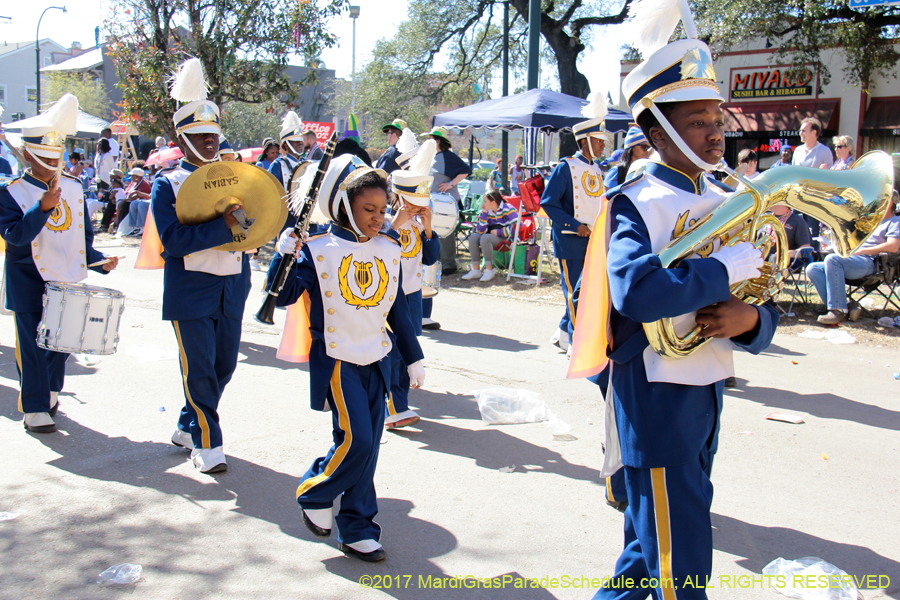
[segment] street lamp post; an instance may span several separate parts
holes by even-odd
[[[44,9],[38,21],[36,32],[36,114],[40,114],[41,110],[41,90],[40,71],[41,67],[40,60],[40,43],[39,32],[41,20],[48,10],[55,9],[62,10],[64,14],[67,12],[65,7],[51,6]]]
[[[360,12],[360,6],[350,6],[350,16],[353,21],[352,40],[352,60],[351,83],[351,113],[355,112],[355,89],[356,85],[355,76],[355,50],[356,46],[355,42],[356,26],[356,20],[359,16]]]

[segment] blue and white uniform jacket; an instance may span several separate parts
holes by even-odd
[[[79,180],[63,173],[59,183],[61,193],[59,206],[45,214],[40,207],[40,198],[49,189],[47,184],[27,172],[23,176],[0,187],[0,235],[7,244],[5,266],[6,288],[6,308],[14,312],[41,312],[45,282],[54,281],[72,283],[83,281],[87,276],[87,265],[102,260],[105,256],[92,247],[94,236],[89,216],[84,204],[83,189]],[[102,266],[90,268],[105,275]]]

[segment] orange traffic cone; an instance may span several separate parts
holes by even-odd
[[[161,255],[164,250],[163,246],[152,216],[152,211],[148,210],[145,222],[139,253],[134,268],[142,270],[151,270],[164,268],[165,262]]]
[[[309,313],[311,303],[307,292],[303,292],[301,299],[288,307],[286,320],[281,340],[276,356],[279,359],[287,362],[300,363],[308,362],[311,344]]]

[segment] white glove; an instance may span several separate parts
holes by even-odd
[[[422,359],[412,364],[407,367],[411,388],[418,389],[424,385],[425,375],[425,370]]]
[[[760,270],[764,263],[760,250],[755,248],[750,242],[740,242],[732,246],[725,246],[710,256],[720,262],[726,267],[730,286],[745,280],[762,276]]]
[[[276,251],[280,254],[285,255],[292,254],[296,254],[297,238],[291,235],[293,231],[292,227],[283,231],[276,244]]]

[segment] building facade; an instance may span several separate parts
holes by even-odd
[[[739,151],[749,148],[759,152],[760,168],[766,168],[778,160],[781,146],[786,143],[794,147],[801,143],[799,136],[800,121],[808,117],[817,117],[824,129],[820,137],[821,142],[833,148],[831,137],[838,135],[850,135],[856,142],[855,158],[870,150],[900,152],[900,80],[874,76],[871,93],[867,94],[846,82],[844,70],[847,65],[841,48],[825,49],[820,59],[830,68],[830,81],[825,84],[816,66],[811,64],[798,68],[773,62],[778,48],[766,48],[764,41],[738,46],[718,55],[714,61],[720,91],[725,99],[726,161],[734,167]],[[638,62],[622,61],[622,78],[637,66]]]
[[[36,99],[37,90],[36,83],[36,64],[35,41],[0,44],[0,104],[4,109],[2,120],[6,122],[32,117],[37,114]],[[68,49],[48,38],[40,40],[41,58],[41,68],[48,67],[69,58],[75,53],[80,52],[80,46],[73,43],[73,48]],[[42,76],[42,90],[46,81],[46,77]]]

